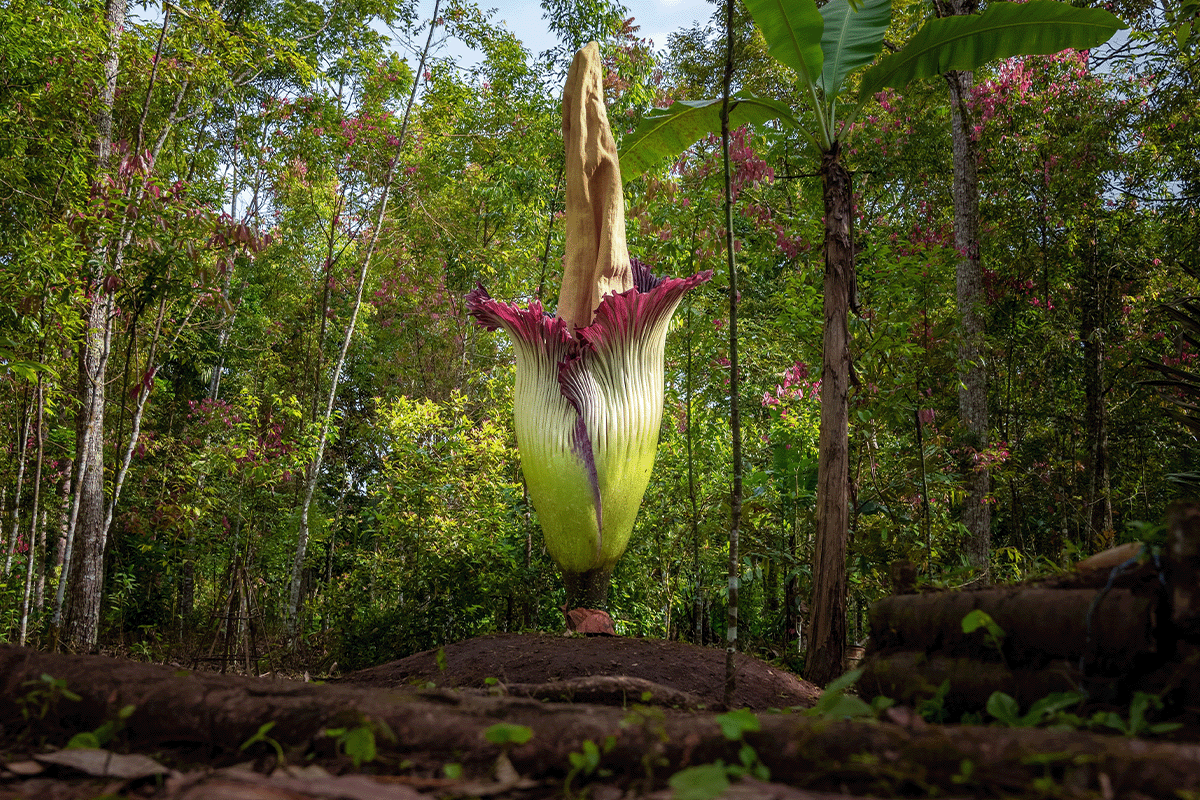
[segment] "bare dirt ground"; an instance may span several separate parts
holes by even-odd
[[[227,675],[92,656],[65,656],[0,645],[0,799],[134,797],[179,800],[405,800],[463,797],[532,800],[587,797],[597,800],[643,797],[703,800],[724,787],[723,797],[804,800],[834,797],[972,797],[1153,798],[1200,797],[1200,744],[1161,742],[1076,732],[926,724],[908,709],[894,709],[878,720],[856,722],[805,715],[817,690],[771,665],[740,658],[738,704],[756,708],[760,728],[734,742],[717,712],[723,679],[724,651],[666,642],[619,638],[496,635],[445,647],[320,684]],[[702,766],[704,793],[675,795],[667,783],[672,774]],[[750,758],[767,780],[739,779],[725,767]],[[82,731],[102,739],[103,748],[67,749],[69,739]]]
[[[495,634],[448,645],[439,651],[431,651],[343,676],[338,682],[377,687],[421,686],[431,682],[441,687],[488,690],[498,686],[510,695],[530,696],[560,701],[626,704],[638,702],[645,691],[660,695],[659,704],[697,709],[720,709],[723,698],[726,656],[724,650],[665,640],[602,636],[559,636],[547,634]],[[814,705],[820,689],[785,671],[744,654],[736,654],[737,678],[734,706],[762,710]]]

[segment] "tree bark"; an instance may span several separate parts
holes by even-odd
[[[952,72],[947,75],[951,93],[953,152],[953,181],[955,244],[960,256],[956,269],[957,306],[961,322],[959,412],[964,431],[963,444],[968,453],[981,452],[989,446],[986,366],[983,359],[985,325],[980,308],[984,300],[983,279],[979,240],[978,146],[974,134],[971,114],[966,106],[973,80],[972,72]],[[967,530],[966,553],[969,563],[987,576],[991,541],[990,470],[973,459],[964,459],[964,478],[966,493],[960,517]]]
[[[103,442],[105,410],[105,377],[111,342],[112,294],[104,285],[106,270],[115,267],[110,261],[110,250],[117,242],[102,236],[94,245],[93,272],[88,276],[91,296],[79,357],[78,388],[80,419],[77,427],[75,508],[73,515],[75,523],[69,535],[64,565],[65,577],[70,591],[66,607],[65,640],[68,647],[77,650],[93,650],[97,640],[103,584],[103,563],[106,541],[104,526],[105,515]],[[119,43],[126,16],[125,0],[107,0],[105,9],[108,43],[104,66],[105,78],[94,115],[95,135],[93,150],[96,184],[109,169],[112,149],[113,111],[119,67]]]
[[[725,240],[728,280],[731,459],[730,524],[728,542],[728,573],[726,671],[724,689],[724,700],[727,707],[731,707],[736,690],[736,653],[738,649],[739,596],[740,580],[739,543],[742,512],[742,450],[739,397],[740,393],[737,313],[738,295],[729,148],[729,104],[733,71],[734,34],[733,30],[734,0],[726,0],[726,60],[723,79],[723,100],[721,112],[721,135],[724,193]]]
[[[45,404],[43,378],[39,372],[36,391],[36,401],[38,409],[37,430],[37,452],[34,483],[25,581],[20,623],[19,644],[23,646],[26,641],[34,581],[35,565],[38,560],[38,517],[40,509],[40,494],[45,452],[45,439],[44,410]]]
[[[804,678],[823,686],[843,672],[846,638],[846,558],[848,539],[849,467],[848,398],[851,375],[850,342],[847,317],[854,280],[854,255],[851,234],[852,210],[852,178],[840,160],[840,144],[836,142],[831,150],[823,154],[820,170],[825,210],[824,231],[825,248],[823,352],[817,493],[817,526],[813,567],[813,591]]]
[[[4,570],[6,576],[10,571],[19,531],[20,523],[20,511],[24,477],[27,462],[28,448],[28,441],[32,419],[32,411],[31,404],[22,399],[20,414],[23,419],[18,425],[16,448],[18,463],[11,517],[11,526],[9,538],[7,543]],[[39,389],[41,383],[39,378]]]
[[[956,294],[962,334],[959,355],[959,413],[964,435],[961,444],[966,453],[980,453],[989,446],[986,365],[984,361],[985,322],[980,310],[984,300],[983,272],[980,254],[979,223],[978,145],[974,132],[973,116],[968,106],[974,75],[969,71],[952,71],[946,75],[951,97],[953,156],[953,193],[955,245],[960,257],[956,266]],[[988,575],[991,541],[990,470],[972,458],[963,458],[965,493],[960,518],[967,530],[965,549],[968,562],[979,570],[985,579]],[[949,9],[939,3],[939,15],[964,15],[974,13],[978,7],[977,0],[954,0]]]

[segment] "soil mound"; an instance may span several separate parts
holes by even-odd
[[[638,702],[643,692],[650,691],[658,701],[673,705],[720,707],[723,696],[726,651],[679,642],[625,637],[593,636],[560,636],[545,634],[492,634],[445,646],[441,666],[437,650],[426,651],[392,662],[346,674],[338,682],[364,686],[393,687],[434,683],[440,688],[489,689],[487,678],[494,678],[509,693],[556,699],[609,703]],[[814,705],[820,689],[779,668],[745,654],[736,654],[737,676],[735,706],[760,710]]]

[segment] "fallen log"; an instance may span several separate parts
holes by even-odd
[[[642,792],[663,788],[667,778],[684,767],[738,761],[738,743],[725,739],[715,714],[633,706],[626,708],[542,702],[524,698],[481,696],[446,690],[385,689],[266,680],[195,672],[92,656],[65,656],[0,646],[0,720],[7,741],[64,743],[71,733],[93,730],[119,717],[122,707],[135,706],[115,741],[128,750],[172,754],[180,767],[198,761],[220,765],[257,757],[266,772],[280,753],[289,764],[322,763],[344,770],[350,765],[335,752],[330,729],[366,725],[376,731],[377,758],[361,767],[365,772],[439,776],[447,763],[461,764],[465,781],[488,777],[503,751],[519,775],[551,785],[544,797],[558,792],[572,767],[570,754],[582,752],[589,741],[601,748],[600,766],[613,773],[605,782]],[[909,717],[908,725],[818,719],[798,713],[760,714],[762,730],[745,735],[775,782],[807,790],[870,794],[985,793],[1032,797],[1059,785],[1065,794],[1176,796],[1177,791],[1200,791],[1200,745],[1151,742],[1089,733],[926,725]],[[499,722],[528,726],[534,733],[527,743],[504,748],[488,741],[486,731]]]
[[[1177,716],[1195,723],[1200,717],[1200,505],[1178,503],[1169,509],[1167,545],[1157,550],[1126,544],[1084,560],[1074,572],[1021,585],[969,590],[898,594],[878,601],[870,611],[870,640],[863,662],[864,673],[858,688],[865,694],[880,694],[911,704],[932,696],[946,680],[951,688],[944,701],[950,715],[982,711],[993,691],[1005,691],[1025,706],[1055,691],[1081,690],[1093,706],[1127,709],[1137,692],[1165,696]],[[964,632],[963,621],[973,611],[984,611],[999,628],[999,635],[984,627]]]

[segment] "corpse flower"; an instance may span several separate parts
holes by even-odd
[[[625,549],[653,467],[663,406],[665,342],[670,319],[687,290],[711,278],[711,270],[685,279],[656,277],[640,262],[629,257],[625,242],[623,197],[617,156],[604,105],[598,46],[593,42],[575,56],[563,94],[563,127],[566,150],[566,253],[557,314],[551,315],[535,300],[526,308],[493,299],[481,285],[467,296],[469,312],[490,331],[502,327],[513,341],[516,358],[515,428],[526,485],[540,520],[549,553],[563,572],[568,608],[605,608],[611,571]]]

